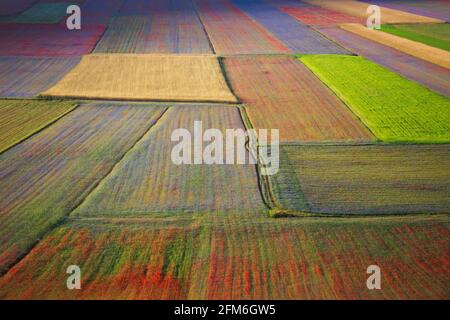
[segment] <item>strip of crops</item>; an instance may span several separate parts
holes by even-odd
[[[450,51],[450,24],[405,24],[401,25],[383,25],[381,29],[383,31],[392,34],[415,41],[423,43],[434,47]]]
[[[450,52],[414,41],[377,30],[372,30],[361,25],[357,24],[342,24],[341,28],[357,35],[382,44],[423,60],[436,64],[445,68],[450,69]]]
[[[95,52],[113,53],[212,53],[210,45],[206,34],[191,2],[183,0],[173,0],[171,1],[161,0],[149,2],[126,2],[120,11],[119,16],[115,18],[96,47]]]
[[[418,84],[408,80],[380,66],[361,57],[341,56],[310,55],[299,58],[349,106],[380,140],[392,142],[416,142],[420,143],[435,142],[450,142],[450,100],[446,97],[437,94]]]
[[[302,23],[308,25],[335,25],[343,23],[359,23],[362,19],[334,11],[322,8],[316,7],[289,6],[282,6],[283,2],[278,6],[280,10],[290,15]]]
[[[367,141],[373,138],[369,131],[363,125],[333,93],[312,73],[304,66],[293,58],[276,56],[266,57],[249,56],[245,57],[230,57],[225,59],[225,67],[233,89],[247,106],[246,110],[254,127],[260,129],[280,129],[280,142],[339,141]]]
[[[37,134],[0,155],[0,232],[0,273],[6,270],[17,258],[21,256],[52,227],[60,223],[80,202],[103,177],[111,170],[113,166],[149,128],[164,110],[158,108],[94,105],[79,107],[59,121]]]
[[[233,107],[197,106],[195,107],[174,107],[169,109],[156,127],[152,128],[115,168],[114,172],[107,177],[76,211],[75,215],[94,216],[127,216],[184,213],[217,213],[234,212],[243,215],[248,212],[263,215],[265,210],[258,187],[255,165],[249,164],[194,164],[194,151],[190,160],[191,164],[175,164],[172,155],[172,150],[179,143],[170,141],[175,129],[187,129],[194,138],[194,121],[201,121],[203,129],[219,129],[224,135],[227,129],[244,129],[238,108]],[[203,143],[204,149],[210,143]],[[193,149],[194,144],[189,140]],[[223,148],[227,147],[224,141]]]
[[[32,97],[36,96],[43,91],[48,89],[55,84],[80,61],[80,57],[0,57],[0,97]]]
[[[371,4],[381,5],[385,7],[402,11],[408,12],[419,15],[426,16],[446,21],[450,21],[450,9],[448,4],[446,1],[438,0],[429,0],[425,1],[419,0],[407,0],[409,1],[401,0],[370,0]]]
[[[341,29],[337,27],[314,27],[319,31],[356,54],[363,56],[401,75],[445,96],[450,97],[450,74],[448,70],[429,62],[416,58],[394,49],[363,38]]]
[[[330,41],[321,34],[306,26],[301,24],[289,15],[280,11],[275,7],[263,1],[255,0],[232,0],[230,1],[242,10],[249,16],[264,27],[286,45],[292,52],[308,54],[345,54],[349,52]]]
[[[273,176],[271,183],[273,191],[282,207],[289,210],[341,214],[385,214],[450,212],[450,172],[447,167],[450,160],[450,147],[446,145],[396,145],[388,146],[282,146],[281,169],[278,175]]]
[[[0,100],[0,153],[17,143],[25,139],[37,131],[41,129],[75,108],[75,104],[72,102],[46,101],[20,100]]]
[[[212,0],[195,0],[199,14],[217,54],[237,54],[260,53],[286,53],[290,50],[265,29],[253,21],[240,10],[228,2]]]
[[[198,101],[236,102],[236,98],[231,92],[224,78],[217,58],[213,56],[173,55],[104,54],[93,54],[91,55],[83,56],[81,62],[59,82],[54,86],[42,94],[46,96],[94,98],[106,99],[137,100]]]
[[[189,223],[177,221],[129,220],[120,219],[109,221],[78,220],[59,228],[43,239],[32,252],[0,279],[0,298],[9,299],[232,299],[448,299],[449,262],[447,255],[449,236],[448,218],[444,216],[429,217],[414,217],[339,219],[272,219],[237,222],[233,219],[193,221]],[[66,290],[67,266],[75,264],[81,268],[82,290]],[[382,273],[382,290],[367,290],[367,269],[370,264],[379,265]],[[30,286],[30,278],[34,285]]]
[[[40,24],[42,25],[28,24],[0,24],[0,56],[78,56],[90,53],[105,29],[105,25],[83,25],[82,32],[74,32],[60,25]]]
[[[368,3],[350,0],[342,0],[338,1],[334,0],[301,0],[304,2],[323,7],[330,10],[336,11],[367,20],[368,16],[367,13],[367,9],[370,5],[369,0]],[[381,7],[381,22],[383,23],[441,23],[446,21],[401,11],[384,7]]]

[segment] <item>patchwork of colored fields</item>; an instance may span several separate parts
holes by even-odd
[[[309,56],[302,56],[300,59],[349,106],[380,140],[394,142],[450,142],[450,100],[429,90],[361,57],[313,55]]]
[[[281,142],[367,141],[373,139],[372,135],[364,126],[332,92],[321,83],[307,68],[292,57],[278,56],[244,56],[240,57],[229,57],[224,60],[226,71],[234,91],[247,106],[246,111],[255,129],[279,129]]]
[[[448,8],[442,2],[406,0],[381,1],[383,31],[366,29],[368,2],[323,0],[0,0],[0,99],[0,151],[0,299],[446,299],[450,299],[449,219],[450,207],[450,71]],[[280,150],[279,164],[273,157],[270,166],[280,170],[267,177],[262,163],[252,164],[253,141],[242,134],[247,129],[268,129],[268,140],[274,143],[271,129],[279,129],[280,143],[268,146],[272,157]],[[65,22],[69,3],[81,6],[82,30],[68,30]],[[367,290],[367,267],[376,264],[382,269],[382,290]],[[70,264],[80,266],[82,290],[67,290],[67,268]],[[264,131],[262,135],[256,150],[264,150]]]
[[[187,221],[173,220],[75,220],[57,229],[39,243],[28,255],[0,280],[0,298],[91,299],[340,299],[427,299],[434,298],[446,299],[448,295],[449,261],[444,253],[448,250],[449,228],[447,215],[430,217],[360,218],[325,219],[320,218],[259,220],[209,219]],[[71,264],[79,265],[83,273],[83,290],[66,290],[66,268]],[[383,271],[382,290],[366,290],[367,264],[378,264]]]
[[[409,39],[415,41],[423,43],[434,47],[450,51],[450,24],[422,24],[384,25],[382,26],[381,30],[385,32]]]
[[[255,165],[224,165],[220,164],[200,165],[193,164],[194,158],[190,159],[192,164],[174,164],[172,157],[173,148],[179,143],[171,141],[174,130],[183,128],[193,133],[194,121],[201,121],[203,130],[217,129],[224,133],[228,129],[244,129],[238,108],[228,106],[201,106],[185,107],[181,106],[170,108],[159,121],[116,166],[113,172],[104,179],[97,189],[92,192],[74,213],[78,215],[95,216],[128,216],[179,213],[214,213],[237,212],[241,214],[248,212],[263,216],[266,210],[259,191]],[[190,150],[192,157],[199,149],[189,140]],[[204,143],[201,150],[205,149],[209,143]],[[223,148],[227,147],[225,142]],[[183,154],[188,151],[179,152]]]
[[[223,76],[217,58],[213,56],[159,55],[107,54],[90,54],[82,57],[81,62],[53,87],[43,93],[44,96],[71,97],[98,99],[141,100],[198,101],[229,102],[237,102],[235,96],[231,93]]]
[[[0,153],[30,136],[36,132],[50,124],[74,109],[76,105],[72,102],[47,101],[31,100],[0,100]]]
[[[48,230],[61,223],[68,214],[73,210],[113,167],[114,165],[152,125],[165,109],[141,107],[97,105],[99,106],[80,106],[56,123],[0,155],[0,229],[0,274],[4,272],[30,249]]]
[[[253,0],[230,0],[235,4],[253,19],[260,24],[279,39],[294,53],[315,54],[344,54],[348,52],[334,43],[330,41],[312,29],[300,24],[293,18],[287,14],[280,11],[275,7],[263,1]]]
[[[33,97],[53,86],[80,61],[79,57],[0,57],[0,97]]]
[[[447,69],[426,61],[411,56],[394,49],[358,36],[354,34],[337,27],[314,27],[319,31],[331,39],[355,53],[365,57],[409,79],[419,83],[428,88],[450,98],[450,71]]]
[[[329,214],[389,214],[450,212],[450,170],[448,170],[450,161],[450,145],[409,145],[400,146],[373,145],[369,146],[281,146],[281,172],[271,178],[271,186],[274,194],[282,208],[295,211],[314,212]]]
[[[194,0],[200,17],[204,25],[216,53],[221,54],[280,53],[286,53],[290,50],[261,26],[257,24],[236,7],[227,1],[203,0]]]

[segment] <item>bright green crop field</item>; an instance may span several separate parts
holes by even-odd
[[[356,56],[332,55],[306,55],[298,58],[309,68],[329,87],[336,93],[376,136],[379,140],[387,142],[427,143],[445,143],[450,142],[450,100],[418,84],[408,80],[362,57]]]

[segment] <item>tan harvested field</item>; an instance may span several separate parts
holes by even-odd
[[[42,94],[43,96],[87,98],[92,99],[143,100],[156,101],[189,101],[236,102],[236,98],[230,91],[224,78],[217,58],[210,55],[170,55],[120,54],[93,54],[84,56],[79,64],[60,81],[54,86]]]
[[[366,11],[370,4],[370,0],[368,3],[349,0],[303,0],[303,2],[318,6],[357,17],[365,19],[369,16]],[[445,21],[438,19],[428,17],[383,7],[381,7],[381,22],[383,23],[444,23]]]
[[[255,129],[280,129],[280,142],[288,142],[369,141],[374,139],[369,131],[357,118],[311,71],[293,57],[273,56],[243,56],[239,57],[229,57],[224,60],[226,71],[234,91],[246,105],[246,111]]]
[[[450,69],[450,52],[445,50],[429,46],[425,44],[421,43],[380,31],[369,29],[362,25],[358,24],[343,24],[339,26],[345,30],[353,33],[357,35],[390,47],[410,55],[432,63]]]

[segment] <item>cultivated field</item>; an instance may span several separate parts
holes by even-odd
[[[67,0],[0,0],[0,299],[450,299],[450,218],[450,111],[449,6],[445,1],[387,0],[347,1],[323,0],[70,0],[81,9],[81,30],[68,30]],[[381,31],[365,28],[370,4],[381,5]],[[82,289],[72,290],[67,286],[68,266],[80,266]],[[380,266],[381,289],[368,288],[368,266]],[[269,149],[271,172],[262,161],[254,163],[252,155],[262,156]],[[260,139],[256,142],[241,133],[253,128]],[[238,164],[237,147],[245,160]],[[271,129],[279,131],[279,141],[275,139]],[[269,145],[264,144],[264,128]]]
[[[72,110],[76,107],[75,103],[67,101],[68,102],[51,101],[51,102],[35,100],[0,100],[0,153],[14,145],[24,140],[38,131],[44,128],[61,117]]]
[[[369,146],[282,146],[281,172],[272,178],[271,184],[274,193],[282,208],[302,212],[315,212],[327,214],[394,214],[417,213],[447,213],[450,205],[450,173],[447,160],[450,156],[450,149],[448,145],[429,145],[381,146],[371,145]]]
[[[227,129],[244,129],[239,110],[230,106],[200,106],[186,107],[180,106],[169,108],[154,127],[145,134],[142,138],[115,167],[114,169],[85,200],[83,204],[73,213],[77,215],[94,217],[101,216],[119,216],[124,217],[165,215],[174,213],[197,214],[201,213],[212,214],[221,214],[229,212],[263,214],[266,209],[259,191],[255,165],[223,165],[219,164],[203,165],[177,165],[172,162],[172,150],[175,144],[171,139],[172,132],[178,128],[193,129],[194,121],[201,121],[203,130],[214,128],[223,131]],[[192,144],[192,155],[194,155],[195,146]],[[203,143],[205,149],[207,144]]]
[[[394,142],[437,142],[446,143],[450,142],[450,100],[400,76],[372,62],[361,57],[343,56],[331,56],[311,55],[301,57],[300,60],[304,63],[343,100],[380,140]]]
[[[63,57],[0,57],[0,96],[5,97],[34,97],[53,86],[74,67],[79,63],[80,57],[71,57],[67,58]]]
[[[60,223],[112,169],[117,162],[156,121],[165,109],[161,108],[129,107],[125,106],[92,105],[79,107],[58,122],[0,155],[0,186],[2,191],[0,195],[0,246],[1,250],[0,263],[0,273],[2,273],[26,253],[42,237],[50,230]]]
[[[418,83],[444,96],[450,97],[450,72],[445,68],[437,65],[409,55],[379,43],[373,42],[337,27],[321,27],[315,26],[315,29],[319,31],[329,38],[351,51],[389,69],[402,76],[408,79]]]
[[[389,33],[415,41],[423,43],[434,47],[450,51],[450,24],[399,24],[397,25],[384,25],[381,30]]]
[[[246,111],[255,129],[270,128],[280,128],[280,142],[286,142],[368,141],[374,138],[364,126],[333,93],[320,82],[311,71],[292,57],[270,56],[266,57],[256,56],[227,57],[224,62],[228,77],[233,89],[246,105]]]
[[[80,63],[59,82],[55,86],[44,92],[42,96],[87,98],[91,99],[144,100],[156,101],[160,100],[191,101],[237,102],[236,98],[230,91],[222,74],[218,60],[213,56],[158,55],[106,54],[91,54],[83,57]]]
[[[208,219],[199,218],[185,221],[179,219],[161,220],[74,220],[55,230],[32,250],[30,254],[0,279],[0,298],[102,299],[107,298],[128,299],[369,299],[448,298],[449,261],[443,253],[448,249],[449,229],[448,216],[421,217],[316,219]],[[65,283],[67,262],[76,263],[84,272],[83,290],[67,290]],[[379,265],[384,270],[383,290],[366,290],[366,270],[368,262]]]

